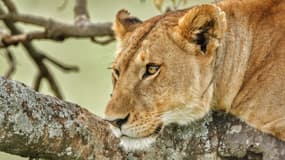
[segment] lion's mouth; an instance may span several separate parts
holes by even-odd
[[[127,137],[125,138],[135,139],[139,139],[151,137],[156,136],[159,134],[163,127],[163,125],[161,124],[155,128],[154,132],[148,135],[141,137],[136,137],[130,136],[123,134],[119,137],[117,138]]]

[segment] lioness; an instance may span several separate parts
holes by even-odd
[[[120,138],[122,146],[127,150],[143,149],[149,147],[164,126],[171,123],[186,124],[201,118],[208,113],[210,109],[223,110],[232,114],[245,121],[250,125],[264,132],[271,134],[285,141],[285,0],[226,0],[218,3],[198,5],[188,9],[172,12],[157,16],[143,22],[129,14],[125,9],[118,12],[114,23],[114,29],[116,36],[120,43],[117,56],[112,66],[113,72],[113,92],[105,113],[106,119],[112,123],[112,129],[116,136]]]

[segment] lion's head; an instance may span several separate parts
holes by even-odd
[[[213,86],[211,82],[213,76],[214,62],[214,58],[222,36],[225,31],[226,26],[224,13],[217,7],[213,5],[200,5],[187,10],[172,12],[152,18],[144,22],[130,15],[127,11],[123,10],[119,11],[114,22],[114,31],[120,43],[117,56],[112,65],[113,73],[113,91],[111,99],[107,106],[105,114],[106,119],[112,123],[112,129],[117,137],[121,138],[121,145],[128,150],[144,149],[154,142],[158,134],[164,126],[171,123],[186,124],[202,117],[209,111],[213,93]]]

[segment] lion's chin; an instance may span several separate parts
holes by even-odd
[[[143,137],[130,137],[126,135],[123,135],[121,131],[117,128],[110,124],[110,128],[113,133],[116,136],[114,137],[120,138],[120,143],[119,145],[126,151],[135,151],[144,150],[142,151],[148,150],[155,141],[158,136],[160,131],[161,131],[163,126],[161,125],[156,128],[155,132],[147,136]]]
[[[124,136],[120,137],[120,146],[126,151],[135,151],[144,150],[144,151],[149,149],[154,142],[155,142],[158,135],[159,134],[152,134],[152,135],[145,137],[139,138],[135,138]]]

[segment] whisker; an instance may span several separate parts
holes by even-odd
[[[155,134],[158,134],[161,130],[162,128],[162,124],[158,126],[154,131]]]

